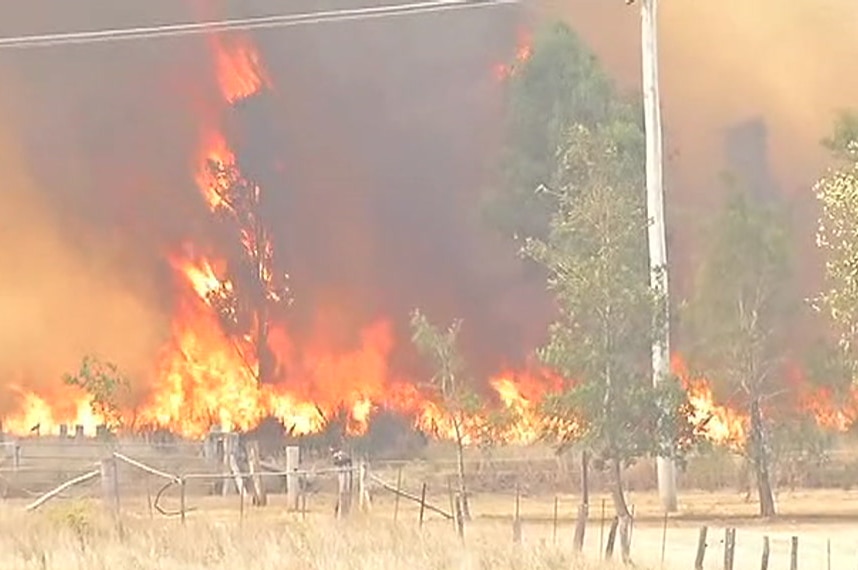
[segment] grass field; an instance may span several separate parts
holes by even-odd
[[[370,514],[355,513],[348,521],[335,521],[331,509],[333,496],[317,495],[306,518],[284,511],[282,496],[271,496],[272,503],[263,509],[246,506],[242,516],[236,497],[195,497],[185,525],[176,519],[149,513],[145,499],[125,499],[119,528],[92,499],[62,498],[35,513],[25,513],[19,500],[0,504],[0,568],[7,570],[101,570],[150,569],[185,570],[310,568],[320,570],[337,569],[598,569],[615,567],[597,562],[604,535],[600,518],[601,495],[594,497],[583,560],[571,553],[573,497],[561,497],[560,520],[555,538],[553,520],[553,497],[526,497],[522,500],[523,544],[512,544],[512,498],[504,495],[478,495],[472,505],[475,518],[468,526],[463,546],[449,522],[436,515],[428,515],[423,529],[417,529],[417,506],[403,502],[399,504],[398,523],[393,522],[393,499],[381,492],[374,497]],[[800,536],[800,569],[826,569],[828,543],[830,539],[832,568],[856,567],[858,552],[853,533],[858,511],[858,492],[834,491],[810,491],[780,496],[779,505],[785,516],[772,523],[752,518],[754,506],[735,493],[683,493],[681,511],[668,520],[665,567],[679,569],[692,567],[699,526],[710,526],[706,569],[720,569],[723,562],[721,541],[726,525],[738,528],[736,568],[758,567],[763,535],[770,536],[772,547],[771,568],[788,568],[789,540],[792,535]],[[631,551],[638,568],[660,568],[664,519],[653,494],[632,494],[637,513]],[[436,496],[431,499],[441,507],[444,497]]]
[[[130,569],[199,570],[240,569],[269,570],[294,568],[326,570],[353,569],[394,570],[445,569],[581,569],[606,567],[577,562],[560,548],[537,543],[515,547],[508,541],[507,526],[487,524],[463,547],[450,528],[430,525],[421,532],[413,525],[398,525],[375,518],[357,518],[344,522],[318,516],[307,520],[274,516],[270,511],[264,515],[250,516],[240,523],[234,515],[228,518],[196,512],[183,527],[176,519],[167,521],[125,516],[120,531],[106,518],[85,504],[61,504],[29,517],[8,505],[0,511],[0,568],[7,570],[123,570]]]

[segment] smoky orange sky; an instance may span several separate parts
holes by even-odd
[[[774,181],[796,209],[796,237],[802,256],[812,255],[815,206],[810,188],[830,162],[819,141],[829,134],[838,111],[858,108],[858,75],[854,71],[858,50],[855,32],[858,21],[858,4],[852,0],[728,0],[716,2],[676,0],[659,1],[659,48],[666,160],[666,200],[673,234],[672,247],[683,262],[695,254],[685,243],[694,236],[676,227],[694,226],[711,206],[716,205],[724,187],[718,177],[728,166],[725,154],[725,135],[730,127],[754,119],[762,119],[767,129],[769,165]],[[592,47],[623,88],[638,89],[640,80],[639,9],[620,0],[545,0],[541,6],[546,14],[562,16]]]
[[[110,355],[132,374],[145,370],[159,344],[164,321],[146,300],[143,291],[117,279],[122,273],[121,253],[100,241],[84,239],[81,248],[71,245],[61,231],[58,215],[35,189],[24,160],[10,134],[11,118],[0,112],[0,173],[3,186],[0,213],[0,347],[0,414],[15,407],[18,394],[16,387],[55,391],[63,374],[78,369],[83,354]]]
[[[660,0],[660,65],[665,126],[676,165],[699,172],[713,157],[724,158],[721,146],[724,130],[734,123],[758,116],[765,120],[770,128],[771,157],[780,182],[791,191],[801,190],[801,185],[817,177],[826,159],[818,143],[829,132],[837,111],[858,106],[858,75],[853,72],[858,56],[858,43],[854,35],[858,14],[858,3],[848,0],[726,0],[719,2],[691,2],[679,0]],[[635,89],[639,83],[639,11],[620,2],[598,2],[594,0],[545,0],[546,11],[561,15],[584,37],[623,86]]]

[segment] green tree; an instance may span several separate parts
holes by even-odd
[[[776,510],[772,486],[772,434],[777,425],[777,401],[783,401],[788,392],[783,381],[788,325],[797,305],[791,285],[790,259],[785,222],[775,209],[753,198],[739,189],[734,189],[714,220],[696,277],[693,295],[687,307],[684,333],[692,366],[712,380],[716,395],[746,412],[750,420],[749,434],[744,451],[754,471],[759,498],[761,516],[775,516]]]
[[[479,417],[485,408],[466,369],[465,363],[457,347],[462,320],[455,320],[446,329],[442,329],[431,323],[423,313],[416,309],[411,314],[412,341],[420,354],[431,362],[435,372],[431,379],[430,384],[443,411],[448,418],[453,429],[456,448],[458,491],[463,511],[466,518],[470,516],[465,477],[464,453],[466,441],[469,437],[493,437],[497,432],[490,427],[491,416]]]
[[[823,254],[825,262],[825,288],[814,301],[814,307],[825,314],[835,326],[840,348],[851,369],[853,379],[858,368],[858,290],[858,128],[850,136],[848,128],[840,126],[831,140],[839,141],[837,147],[832,143],[831,149],[846,148],[846,152],[837,154],[845,161],[837,168],[832,170],[815,185],[814,190],[821,207],[821,212],[818,222],[817,243]],[[853,138],[847,144],[846,138]]]
[[[550,179],[556,168],[556,152],[570,127],[576,124],[591,127],[602,122],[613,113],[613,86],[593,54],[566,24],[558,22],[542,28],[535,36],[530,57],[519,65],[508,81],[505,142],[499,165],[497,185],[488,196],[487,214],[493,225],[508,234],[544,236],[550,213],[550,205],[544,196],[535,195],[533,190]]]
[[[108,430],[114,431],[133,426],[133,420],[128,422],[126,412],[132,409],[130,404],[132,394],[130,381],[119,369],[115,364],[108,362],[103,362],[92,356],[84,356],[79,371],[75,374],[67,374],[62,378],[65,384],[79,387],[90,395],[90,405],[94,414],[102,419]]]
[[[842,111],[835,122],[833,133],[822,141],[824,147],[831,151],[836,156],[848,160],[855,158],[858,152],[858,148],[851,146],[858,141],[858,112],[850,111]]]
[[[640,457],[669,456],[677,458],[695,441],[687,399],[676,382],[665,382],[655,389],[651,382],[651,354],[653,337],[660,329],[662,294],[651,288],[647,251],[647,221],[643,179],[643,132],[634,108],[616,103],[613,117],[591,127],[580,123],[567,130],[557,153],[554,176],[541,192],[553,209],[546,239],[528,238],[523,253],[547,269],[549,290],[555,295],[560,316],[550,329],[550,340],[538,355],[549,366],[574,382],[545,402],[549,434],[562,444],[578,443],[594,457],[595,466],[607,466],[613,481],[613,501],[620,524],[620,535],[624,558],[628,558],[630,516],[621,479],[622,470]]]

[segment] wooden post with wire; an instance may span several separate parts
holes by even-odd
[[[704,561],[707,544],[706,542],[707,538],[708,529],[706,526],[702,526],[699,532],[696,556],[694,570],[703,570]]]
[[[102,491],[102,498],[105,504],[114,516],[118,515],[120,508],[120,500],[118,480],[118,471],[116,459],[112,456],[100,460],[100,472]]]
[[[260,464],[260,454],[258,441],[249,441],[246,446],[249,472],[253,491],[252,505],[262,507],[267,505],[267,494],[261,474],[262,468]]]
[[[286,449],[286,473],[287,508],[288,510],[297,511],[299,503],[299,495],[301,495],[298,471],[300,462],[300,448],[297,446],[288,446]]]
[[[419,517],[419,528],[423,527],[426,502],[427,483],[424,481],[422,485],[420,500]]]
[[[343,468],[338,473],[338,496],[336,513],[338,518],[342,519],[348,516],[351,510],[352,488],[352,470],[349,468]]]
[[[358,498],[360,511],[365,513],[369,512],[371,505],[371,500],[367,483],[368,466],[367,461],[363,460],[359,463],[358,480]]]

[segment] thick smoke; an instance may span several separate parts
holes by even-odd
[[[62,375],[77,368],[83,354],[108,355],[132,374],[143,373],[158,346],[162,322],[159,314],[148,301],[146,287],[128,281],[121,250],[81,235],[71,237],[61,229],[60,215],[45,198],[35,191],[34,181],[25,171],[21,154],[5,133],[0,133],[0,178],[4,186],[0,211],[0,263],[0,316],[0,415],[16,407],[20,393],[15,387],[51,392],[58,386]]]
[[[485,370],[521,357],[537,343],[545,323],[543,285],[525,278],[511,248],[480,226],[478,202],[498,133],[501,89],[491,71],[515,50],[517,13],[506,9],[253,33],[276,89],[231,110],[226,125],[246,172],[261,182],[281,264],[292,274],[296,300],[289,317],[298,336],[323,327],[336,343],[349,344],[362,326],[382,316],[396,321],[400,345],[408,345],[404,322],[409,309],[419,305],[439,321],[464,316],[469,356]],[[133,369],[144,369],[167,334],[175,287],[165,257],[184,240],[221,250],[225,238],[214,225],[192,181],[201,129],[220,117],[216,80],[204,37],[0,52],[3,206],[0,257],[0,348],[0,408],[7,403],[11,383],[47,386],[93,351]],[[688,264],[693,252],[690,242],[701,218],[723,189],[717,174],[727,167],[797,199],[809,249],[813,215],[808,188],[826,162],[818,141],[829,131],[836,110],[858,103],[858,81],[849,66],[858,56],[849,28],[858,18],[858,6],[852,0],[732,1],[725,2],[663,2],[661,43],[673,263]],[[155,24],[201,17],[258,15],[282,12],[284,3],[271,0],[218,2],[159,0],[125,6],[99,0],[81,0],[66,8],[48,0],[31,0],[3,13],[1,35]],[[625,89],[636,89],[639,74],[638,11],[621,2],[544,0],[542,9],[563,16],[593,47]],[[293,10],[343,7],[342,1],[288,3]],[[762,159],[748,161],[744,149]]]
[[[730,135],[735,127],[757,121],[767,141],[766,156],[772,181],[796,210],[797,238],[804,263],[813,255],[813,231],[816,212],[810,188],[825,168],[828,158],[819,143],[830,131],[838,111],[858,106],[858,76],[851,70],[858,58],[858,43],[854,39],[855,23],[858,19],[858,4],[851,0],[727,0],[723,2],[660,1],[660,64],[668,162],[667,191],[669,222],[673,224],[671,244],[673,261],[686,268],[694,253],[693,240],[696,228],[712,206],[718,204],[725,187],[719,175],[728,168],[747,181],[759,181],[766,174],[734,160],[736,147],[753,144],[753,132],[744,138]],[[639,8],[621,2],[598,2],[591,0],[546,0],[541,4],[547,13],[563,16],[587,40],[624,88],[636,90],[640,85]],[[677,278],[685,278],[689,272],[675,267]],[[803,266],[805,276],[814,274],[814,267]],[[731,138],[734,152],[727,148]]]

